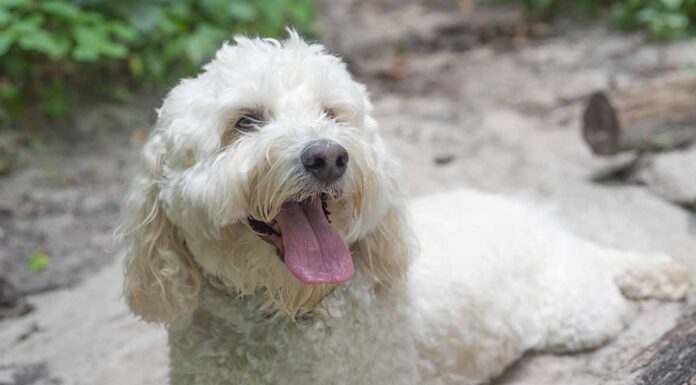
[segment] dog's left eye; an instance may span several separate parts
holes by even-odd
[[[339,118],[339,114],[335,109],[331,108],[324,108],[324,110],[323,111],[326,117],[332,120],[338,120]]]
[[[234,126],[237,131],[244,132],[248,132],[255,131],[264,121],[263,116],[261,113],[254,111],[248,111],[239,117]]]

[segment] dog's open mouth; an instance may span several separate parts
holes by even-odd
[[[330,223],[325,197],[321,196],[308,199],[301,202],[288,201],[284,203],[278,215],[272,223],[265,223],[248,216],[248,222],[253,231],[263,239],[275,246],[288,269],[297,279],[306,284],[337,284],[349,280],[353,273],[353,266],[350,253],[343,239]]]

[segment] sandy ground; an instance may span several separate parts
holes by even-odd
[[[642,84],[682,74],[687,65],[696,62],[696,46],[689,41],[662,46],[647,45],[640,36],[615,34],[596,27],[563,27],[542,38],[515,44],[464,44],[456,40],[442,49],[442,31],[427,27],[441,25],[453,12],[409,1],[395,9],[346,0],[321,16],[337,30],[348,31],[340,23],[358,25],[357,32],[341,35],[325,32],[323,36],[330,48],[346,56],[352,67],[372,91],[376,114],[388,140],[403,160],[404,179],[412,196],[426,196],[430,192],[464,186],[529,199],[554,211],[572,231],[606,245],[647,252],[669,252],[696,272],[696,244],[694,216],[642,185],[592,182],[594,176],[631,156],[601,160],[591,155],[579,136],[579,118],[583,99],[596,88]],[[0,179],[0,272],[10,277],[36,310],[23,317],[0,320],[0,384],[164,384],[167,372],[166,335],[161,328],[142,323],[130,316],[120,297],[120,259],[111,239],[123,185],[135,150],[152,120],[153,101],[140,101],[124,107],[100,106],[84,109],[70,138],[51,137],[44,148],[21,153],[21,165],[11,176]],[[530,355],[495,383],[499,385],[587,385],[600,383],[673,325],[688,303],[636,303],[636,319],[618,339],[600,350],[574,355]],[[26,269],[27,255],[40,250],[52,258],[47,270],[30,274]]]

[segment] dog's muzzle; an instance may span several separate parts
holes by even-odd
[[[311,285],[320,284],[338,284],[349,280],[353,273],[352,257],[348,248],[338,231],[331,225],[325,201],[322,196],[315,196],[302,201],[286,201],[272,223],[265,223],[249,217],[248,222],[253,231],[267,242],[275,246],[281,258],[290,272],[302,283]]]

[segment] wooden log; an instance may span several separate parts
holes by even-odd
[[[592,94],[587,103],[583,116],[582,133],[585,140],[596,155],[612,155],[625,151],[637,150],[642,151],[656,151],[685,146],[696,141],[696,78],[687,78],[655,86],[618,92],[608,92],[602,91]]]
[[[611,380],[603,385],[696,385],[696,314],[686,317],[657,341],[645,349],[630,361],[629,365],[615,373]]]

